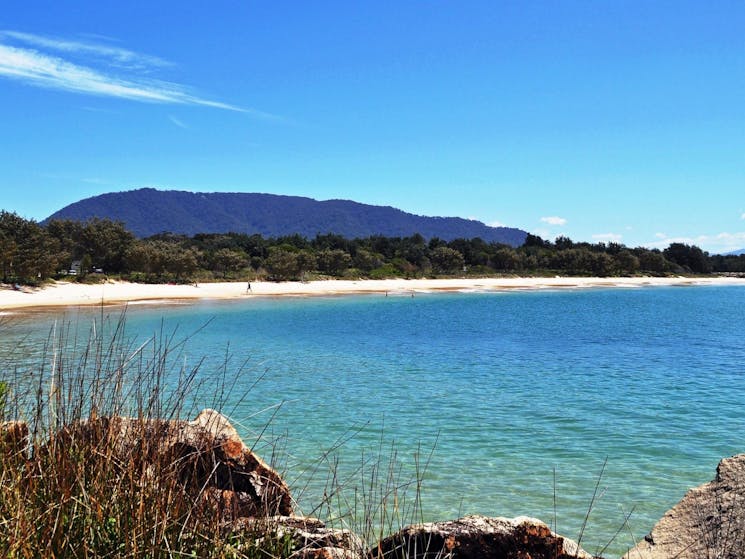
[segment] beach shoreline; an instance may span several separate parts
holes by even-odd
[[[122,304],[126,303],[193,302],[200,300],[227,300],[253,297],[320,296],[334,296],[363,294],[410,295],[435,292],[479,292],[524,290],[651,287],[656,286],[745,285],[745,278],[719,277],[614,277],[610,278],[590,277],[561,277],[415,279],[355,280],[325,280],[305,282],[251,282],[249,290],[247,282],[223,282],[180,285],[166,284],[141,284],[110,280],[99,284],[86,284],[59,282],[39,288],[24,288],[15,291],[10,285],[0,289],[0,311]]]

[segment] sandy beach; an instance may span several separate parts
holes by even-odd
[[[539,278],[519,278],[418,279],[357,280],[333,280],[302,282],[252,282],[250,292],[245,282],[202,283],[195,285],[162,285],[140,284],[115,281],[92,285],[60,282],[38,289],[26,288],[15,290],[5,284],[0,291],[0,312],[14,309],[77,306],[147,302],[151,303],[208,299],[236,299],[250,297],[307,296],[324,296],[375,293],[394,295],[405,295],[443,291],[484,291],[593,288],[604,287],[634,288],[647,286],[745,285],[745,278],[688,278],[684,277],[656,278],[648,277],[614,278],[567,277]]]

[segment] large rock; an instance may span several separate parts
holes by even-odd
[[[457,559],[592,559],[591,555],[584,551],[573,541],[551,532],[547,525],[539,520],[527,517],[518,517],[513,519],[478,516],[468,516],[454,521],[421,524],[410,526],[380,542],[377,547],[369,551],[369,559],[443,559],[451,557]]]
[[[48,446],[53,452],[62,453],[84,450],[90,453],[87,460],[104,460],[132,471],[143,471],[145,478],[167,470],[176,474],[185,488],[201,501],[218,509],[223,520],[227,522],[239,517],[286,515],[292,514],[292,501],[289,489],[281,476],[245,445],[226,417],[215,411],[207,409],[201,412],[194,421],[149,419],[121,417],[101,417],[73,423],[52,437]]]
[[[256,533],[263,534],[271,534],[272,537],[281,538],[286,535],[291,538],[294,550],[293,559],[360,559],[364,553],[364,545],[361,538],[349,530],[345,530],[329,528],[319,519],[307,517],[283,516],[278,516],[264,519],[250,518],[242,518],[233,523],[232,530],[234,534],[244,533],[249,536]]]
[[[721,460],[718,466],[715,480],[688,491],[682,500],[665,514],[643,541],[625,555],[624,559],[745,559],[745,453]]]

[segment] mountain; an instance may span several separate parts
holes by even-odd
[[[145,237],[164,232],[191,235],[199,233],[220,233],[231,232],[252,234],[257,233],[265,237],[273,237],[296,234],[311,238],[319,234],[334,233],[350,238],[378,235],[400,237],[418,233],[427,238],[438,237],[445,240],[479,237],[486,241],[520,246],[526,238],[526,232],[516,228],[488,226],[478,221],[454,217],[430,217],[415,215],[390,207],[368,205],[346,200],[319,201],[304,197],[254,193],[201,193],[144,188],[130,191],[104,194],[73,203],[52,214],[42,224],[54,219],[67,219],[84,221],[95,217],[121,221],[138,237]]]
[[[728,256],[731,255],[736,256],[745,254],[745,248],[744,248],[742,249],[741,249],[725,253],[724,256]]]

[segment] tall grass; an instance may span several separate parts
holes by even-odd
[[[384,538],[408,525],[424,522],[425,518],[422,502],[422,485],[435,447],[428,449],[417,448],[413,455],[413,464],[406,464],[400,458],[395,441],[386,442],[385,433],[382,429],[377,447],[361,455],[358,466],[346,478],[340,478],[338,460],[332,452],[325,454],[328,475],[324,494],[319,504],[311,513],[319,515],[335,528],[350,530],[359,536],[362,550],[372,550]]]
[[[167,557],[245,558],[289,557],[293,550],[292,540],[265,524],[255,534],[234,533],[221,511],[201,495],[203,488],[184,479],[183,458],[158,449],[158,426],[185,417],[192,418],[206,388],[211,391],[213,408],[219,406],[214,397],[225,394],[225,379],[207,387],[198,381],[199,366],[179,365],[184,342],[162,331],[139,345],[126,335],[124,315],[108,318],[102,313],[87,335],[80,336],[70,325],[59,325],[51,331],[39,353],[32,357],[16,356],[16,363],[3,362],[3,394],[0,400],[0,421],[4,421],[0,439],[0,556],[14,558],[46,557],[55,558],[156,558]],[[113,419],[119,416],[131,417],[125,445]]]

